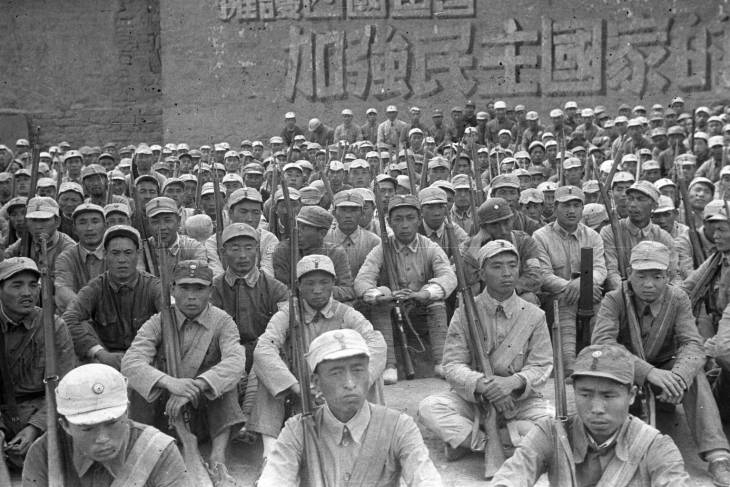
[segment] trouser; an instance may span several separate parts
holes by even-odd
[[[723,431],[718,408],[709,383],[703,371],[700,371],[685,391],[682,402],[689,428],[697,446],[700,457],[704,459],[704,454],[713,450],[720,449],[730,450],[730,445]],[[671,371],[671,363],[660,367]]]
[[[443,441],[455,448],[462,444],[471,434],[471,449],[475,451],[484,451],[486,444],[487,438],[485,433],[475,421],[476,416],[484,414],[476,403],[467,401],[452,390],[426,397],[419,404],[418,413],[420,421],[430,430],[437,434]],[[534,396],[526,399],[517,401],[514,409],[500,415],[505,420],[512,444],[516,446],[521,438],[526,435],[533,423],[541,419],[554,416],[554,409],[545,399]]]
[[[722,358],[716,358],[717,363],[720,367],[720,371],[714,385],[713,392],[720,415],[721,421],[726,423],[730,422],[730,359]]]
[[[421,336],[428,334],[431,347],[431,357],[433,365],[439,365],[442,359],[444,345],[448,327],[445,302],[441,300],[425,305],[419,304],[400,307],[413,325],[416,332]],[[386,368],[396,368],[396,362],[393,326],[391,319],[392,304],[384,304],[372,307],[371,311],[373,327],[382,333],[387,346]],[[406,324],[406,335],[409,336],[408,328]]]

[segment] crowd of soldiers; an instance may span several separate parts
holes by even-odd
[[[216,486],[234,482],[227,469],[229,442],[264,442],[259,486],[298,485],[443,485],[414,419],[386,407],[382,388],[413,375],[442,378],[451,387],[420,402],[416,420],[443,440],[447,461],[480,451],[502,453],[503,441],[515,449],[511,457],[484,474],[499,486],[531,486],[546,471],[554,485],[690,485],[683,459],[673,440],[656,429],[655,414],[681,404],[698,451],[715,485],[730,486],[730,448],[722,427],[730,417],[730,280],[730,213],[725,193],[730,187],[730,106],[688,108],[678,96],[666,106],[579,107],[574,101],[549,111],[549,121],[524,106],[495,101],[478,113],[473,102],[451,109],[449,122],[441,109],[433,109],[429,124],[414,105],[402,121],[397,106],[387,106],[384,120],[370,107],[361,126],[348,108],[334,129],[315,117],[302,130],[293,112],[285,113],[282,131],[265,142],[245,140],[235,150],[225,141],[193,148],[186,144],[73,147],[65,141],[42,151],[38,140],[18,140],[13,149],[0,144],[0,227],[5,256],[0,265],[0,437],[9,469],[22,469],[23,486],[48,485],[58,473],[46,461],[59,449],[64,485],[201,485],[194,471],[197,441],[210,441],[204,472]],[[567,419],[562,405],[545,400],[544,388],[552,375],[558,391],[573,387],[576,413]],[[48,389],[49,346],[55,351],[56,390]],[[50,417],[60,425],[58,444],[48,432]],[[42,279],[51,279],[50,292],[41,294]],[[42,310],[56,309],[49,326]],[[426,366],[412,367],[415,351]]]

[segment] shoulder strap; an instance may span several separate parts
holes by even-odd
[[[367,486],[377,485],[380,478],[389,453],[396,426],[400,416],[400,412],[381,406],[370,404],[371,412],[370,422],[364,435],[360,452],[354,466],[351,477],[346,487]]]
[[[672,298],[671,288],[667,288],[659,315],[652,323],[651,329],[645,345],[645,350],[646,360],[653,360],[659,352],[666,339],[668,333],[676,316],[675,312],[677,301]]]
[[[628,454],[628,461],[624,462],[614,455],[613,459],[609,463],[604,471],[602,476],[596,487],[619,487],[628,486],[640,464],[654,440],[659,434],[658,430],[642,422],[636,422],[639,431],[631,438],[631,444]]]
[[[111,485],[111,487],[142,487],[146,484],[149,477],[160,458],[163,451],[173,442],[173,438],[152,427],[147,426],[142,432],[135,443],[120,474]]]

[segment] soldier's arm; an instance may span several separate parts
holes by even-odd
[[[428,250],[433,272],[433,276],[423,288],[428,288],[432,296],[432,299],[445,299],[453,293],[458,284],[455,272],[451,265],[448,257],[442,248],[431,241]],[[443,296],[439,296],[435,291],[434,285],[440,287],[443,292]]]
[[[122,374],[129,379],[129,386],[133,388],[149,402],[153,401],[160,395],[161,391],[157,384],[166,374],[151,365],[157,353],[157,349],[162,340],[161,315],[158,313],[145,322],[138,331],[130,347],[122,358],[121,369]]]
[[[662,229],[660,229],[660,236],[659,241],[665,245],[670,251],[670,255],[668,272],[670,283],[676,286],[680,286],[682,282],[678,271],[679,265],[679,261],[677,249],[675,245],[675,241],[670,234]]]
[[[257,487],[276,487],[300,485],[299,473],[302,460],[303,447],[301,441],[303,434],[301,423],[301,416],[298,415],[287,420],[274,446],[270,455],[265,461],[261,475],[257,483]]]
[[[698,372],[702,370],[706,360],[702,339],[695,324],[695,320],[692,314],[691,304],[688,296],[684,293],[675,291],[674,295],[671,299],[676,300],[675,338],[678,348],[672,371],[681,377],[684,381],[686,385],[690,384]]]
[[[656,437],[647,451],[644,462],[649,473],[651,485],[659,485],[669,487],[684,487],[690,484],[690,478],[685,468],[682,456],[678,448],[672,439],[668,436],[660,434]]]
[[[274,315],[269,322],[265,331],[259,338],[254,352],[253,369],[258,379],[269,391],[275,397],[286,391],[298,382],[281,356],[288,334],[289,324],[289,312],[288,307]]]
[[[603,241],[598,233],[590,229],[589,247],[593,247],[593,286],[602,286],[607,278],[607,270],[606,266],[604,245]]]
[[[273,254],[272,261],[275,278],[284,284],[289,288],[289,261],[288,250],[283,246],[284,242],[280,242],[277,246]],[[293,262],[291,265],[295,265]]]
[[[553,260],[548,249],[551,247],[548,235],[549,227],[544,227],[532,236],[535,241],[538,249],[538,258],[543,279],[542,289],[552,294],[557,294],[563,291],[569,281],[554,274]]]
[[[679,287],[686,288],[686,280],[691,274],[695,272],[693,261],[693,253],[688,234],[686,231],[679,234],[674,240],[675,247],[678,255],[678,271],[679,277],[685,281]]]
[[[716,335],[707,339],[704,345],[705,353],[710,357],[722,359],[726,361],[730,361],[730,304],[723,312],[722,316],[718,324],[718,330]]]
[[[221,361],[195,378],[202,378],[209,386],[204,392],[205,396],[211,400],[218,398],[224,393],[233,389],[240,381],[244,374],[245,356],[245,350],[240,343],[240,335],[237,327],[232,318],[223,312],[210,315],[219,323],[211,325],[220,327],[217,338],[221,356]]]
[[[412,418],[405,414],[401,414],[396,426],[394,435],[396,439],[395,443],[396,455],[399,461],[401,469],[401,476],[406,485],[413,487],[439,487],[443,485],[441,476],[431,460],[429,451],[417,426]]]
[[[63,321],[65,322],[71,335],[77,356],[83,358],[90,358],[90,352],[96,347],[102,347],[102,345],[92,323],[93,311],[99,304],[101,297],[100,289],[97,281],[93,281],[93,283],[81,289],[76,299],[71,303],[62,316]]]
[[[54,274],[55,302],[59,312],[63,312],[76,297],[76,293],[74,290],[74,273],[72,263],[72,258],[69,252],[65,251],[60,254],[56,260]]]
[[[532,329],[532,333],[527,344],[527,348],[522,369],[515,374],[525,379],[525,388],[520,397],[524,398],[529,396],[533,390],[545,384],[551,373],[553,366],[553,358],[551,340],[545,316],[543,312],[539,310],[539,315],[530,318],[539,322]]]
[[[517,293],[531,292],[536,294],[541,288],[543,281],[543,273],[540,264],[538,247],[533,237],[525,234],[518,246],[521,261],[520,264],[520,274],[516,286]]]
[[[492,487],[527,487],[535,485],[539,477],[546,472],[550,463],[554,449],[552,427],[548,421],[544,420],[537,423],[522,440],[511,457],[507,459],[497,472],[492,480]]]
[[[368,254],[364,262],[359,271],[354,283],[355,292],[358,297],[362,297],[367,302],[374,302],[375,298],[379,296],[390,296],[391,290],[386,286],[378,286],[378,280],[383,262],[383,249],[382,244],[372,249]]]
[[[610,225],[606,225],[601,229],[600,236],[604,244],[604,251],[606,270],[607,268],[606,287],[607,290],[618,289],[620,286],[621,278],[618,265],[617,256],[613,234]]]
[[[274,277],[273,255],[277,245],[279,242],[278,238],[273,234],[269,232],[261,232],[261,242],[260,246],[261,252],[260,270],[266,273],[270,276]]]

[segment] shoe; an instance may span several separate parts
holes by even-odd
[[[398,377],[397,371],[394,367],[390,367],[385,369],[383,375],[384,385],[392,385],[397,383]]]
[[[436,377],[443,379],[445,378],[443,366],[439,364],[434,366],[434,373]]]
[[[708,472],[711,477],[714,484],[719,487],[730,487],[730,457],[723,457],[710,462],[708,466]]]
[[[447,441],[444,445],[444,454],[448,462],[456,461],[464,457],[470,451],[465,448],[460,446],[455,448],[451,447]]]

